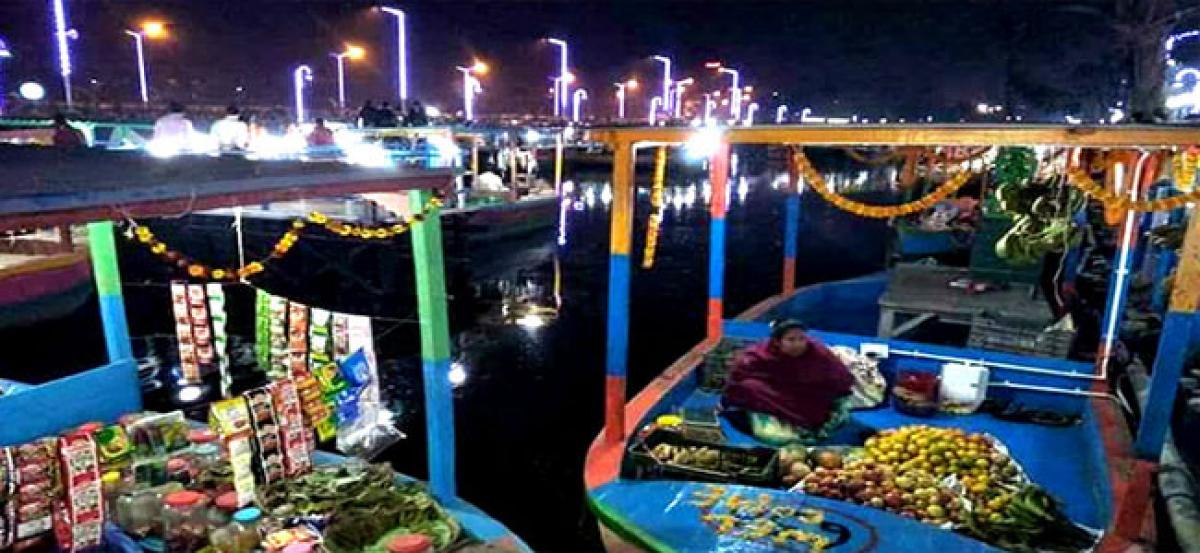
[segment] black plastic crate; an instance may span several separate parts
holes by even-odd
[[[1067,358],[1076,334],[1072,331],[1034,327],[1025,322],[1009,320],[992,315],[984,314],[973,317],[968,345],[973,348],[1044,356],[1058,358]]]
[[[689,439],[675,431],[659,428],[642,437],[632,440],[627,452],[624,476],[636,479],[668,479],[723,483],[732,483],[775,488],[779,482],[778,467],[778,451],[772,448],[758,447],[747,448],[703,442]],[[672,446],[706,448],[717,452],[717,461],[712,468],[680,464],[656,458],[652,452],[661,444],[668,444]]]

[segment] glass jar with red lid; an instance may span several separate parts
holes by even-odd
[[[208,531],[208,522],[207,495],[186,489],[168,494],[164,497],[163,516],[163,535],[167,553],[198,551],[206,544]]]

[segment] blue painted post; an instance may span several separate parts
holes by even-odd
[[[610,265],[608,293],[605,406],[605,439],[610,443],[617,443],[624,439],[625,433],[624,413],[626,400],[626,384],[629,326],[629,311],[631,272],[630,259],[632,224],[634,207],[633,179],[634,175],[634,150],[632,144],[618,143],[613,146],[614,153],[612,183],[613,200],[611,205],[610,250]]]
[[[440,500],[454,499],[456,493],[455,435],[452,391],[448,376],[450,365],[450,346],[440,218],[440,212],[434,208],[420,222],[413,224],[411,229],[416,280],[426,416],[429,480],[432,491]],[[434,199],[430,190],[413,190],[408,194],[410,209],[415,214]]]
[[[723,298],[726,244],[726,193],[728,186],[730,159],[730,146],[728,141],[722,136],[720,144],[710,158],[711,203],[710,210],[709,286],[707,321],[707,340],[714,343],[721,339],[723,327]]]
[[[1200,216],[1193,214],[1186,233],[1179,266],[1173,285],[1169,312],[1165,318],[1157,354],[1152,371],[1145,411],[1142,415],[1134,445],[1135,453],[1142,459],[1155,460],[1159,458],[1170,421],[1181,373],[1188,356],[1195,351],[1195,332],[1197,324],[1197,312],[1200,308]]]
[[[1140,214],[1133,211],[1126,211],[1121,222],[1121,227],[1118,233],[1118,247],[1113,264],[1106,300],[1106,306],[1101,328],[1101,340],[1096,361],[1099,366],[1106,368],[1112,352],[1112,346],[1119,337],[1121,321],[1124,317],[1129,285],[1131,280],[1133,263],[1133,253],[1138,241],[1138,224],[1140,220]],[[1129,177],[1127,190],[1131,190],[1131,200],[1136,200],[1143,196],[1137,192],[1141,183],[1135,182],[1133,176]]]
[[[110,220],[88,223],[88,244],[108,357],[110,363],[133,358],[124,304],[114,236],[114,225]]]
[[[800,174],[794,159],[794,148],[789,148],[788,166],[789,176],[786,192],[787,196],[785,201],[784,260],[782,290],[783,295],[789,295],[795,290],[796,264],[796,259],[798,247],[798,240],[800,209],[799,182]]]

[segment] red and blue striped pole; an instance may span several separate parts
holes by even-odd
[[[443,500],[454,498],[456,494],[455,437],[452,390],[448,375],[450,367],[450,343],[441,230],[439,210],[433,209],[424,216],[424,220],[411,227],[417,293],[426,416],[429,482],[434,495]],[[408,197],[411,212],[417,213],[433,198],[431,190],[412,190]]]
[[[611,204],[610,251],[607,327],[605,417],[605,439],[610,443],[620,442],[625,436],[624,412],[626,399],[626,384],[629,326],[629,307],[631,272],[630,257],[634,194],[633,186],[634,168],[634,149],[632,144],[620,142],[613,145],[614,155],[612,181],[613,200]]]
[[[707,340],[715,344],[722,337],[724,273],[725,268],[727,195],[730,157],[730,144],[723,136],[710,158],[710,181],[711,185],[709,269],[709,280],[707,326]]]
[[[795,159],[795,147],[788,147],[788,182],[786,188],[784,242],[784,259],[782,279],[782,292],[785,296],[790,294],[795,290],[796,264],[796,258],[798,247],[798,240],[800,209],[799,182],[800,174]]]

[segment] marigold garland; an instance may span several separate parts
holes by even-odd
[[[1195,190],[1186,194],[1154,200],[1144,200],[1132,201],[1128,198],[1116,195],[1095,182],[1087,173],[1076,168],[1068,173],[1069,182],[1085,193],[1103,203],[1108,209],[1125,210],[1130,210],[1138,212],[1148,212],[1178,209],[1183,207],[1188,203],[1200,201],[1200,190]]]
[[[1189,151],[1185,150],[1175,154],[1172,160],[1173,172],[1176,188],[1184,192],[1191,192],[1194,187],[1196,171],[1200,164],[1200,152]]]
[[[642,267],[647,270],[653,267],[662,218],[663,192],[665,177],[667,156],[666,147],[659,146],[655,154],[655,162],[651,192],[650,196],[651,210],[647,225],[647,232],[644,250]]]
[[[955,175],[929,194],[920,199],[894,206],[875,206],[852,201],[830,190],[823,178],[815,169],[803,152],[797,152],[793,159],[800,173],[817,193],[836,207],[857,215],[872,218],[888,218],[902,216],[926,210],[955,192],[967,183],[976,173],[969,171],[964,171]]]
[[[232,281],[253,276],[264,271],[267,264],[286,256],[298,241],[302,232],[309,224],[303,219],[294,219],[291,224],[291,228],[277,240],[268,256],[238,267],[212,267],[196,260],[174,249],[157,238],[149,227],[139,225],[130,219],[126,237],[147,247],[151,253],[184,270],[193,278]],[[395,224],[378,227],[366,227],[348,224],[332,219],[320,212],[309,213],[308,220],[340,236],[353,236],[365,239],[388,239],[406,232],[415,223],[424,221],[427,216],[442,206],[443,202],[435,197],[429,200],[421,211]]]

